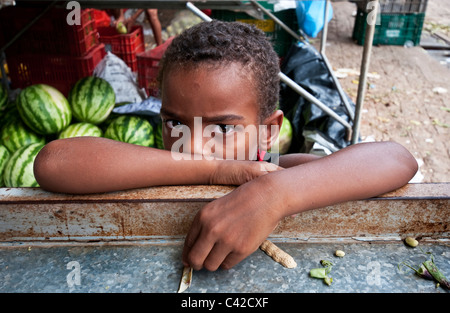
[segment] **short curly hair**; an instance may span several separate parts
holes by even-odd
[[[188,68],[192,66],[208,65],[217,66],[225,66],[231,63],[240,63],[253,80],[258,98],[260,118],[264,119],[274,112],[278,104],[280,83],[278,75],[280,71],[279,60],[278,56],[264,32],[252,25],[238,22],[226,22],[214,20],[210,22],[203,22],[188,29],[173,39],[160,62],[160,69],[158,77],[159,86],[163,88],[162,84],[164,75],[173,69]]]

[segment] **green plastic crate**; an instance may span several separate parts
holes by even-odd
[[[425,13],[427,8],[428,0],[379,0],[379,8],[378,12],[383,13]],[[374,0],[356,0],[357,8],[362,11],[367,12],[367,7],[369,2]]]
[[[269,17],[265,15],[263,20],[256,19],[244,12],[238,12],[226,10],[213,10],[212,13],[211,18],[224,21],[237,21],[255,25],[259,28],[264,31],[266,35],[272,43],[275,50],[280,58],[286,55],[292,43],[296,41],[294,37],[286,32],[285,30]],[[286,24],[290,28],[295,32],[298,28],[298,24],[295,9],[289,9],[273,13],[275,16]],[[271,10],[271,7],[263,4],[267,9]]]
[[[425,17],[425,13],[391,14],[379,14],[377,18],[377,24],[375,28],[373,43],[375,45],[404,45],[409,42],[415,46],[419,44]],[[368,26],[367,21],[368,14],[358,9],[353,31],[353,38],[360,45],[364,44],[366,28]]]

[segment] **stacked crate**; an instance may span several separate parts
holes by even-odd
[[[379,6],[373,42],[376,45],[418,45],[420,41],[426,10],[428,0],[379,0]],[[366,28],[368,24],[367,20],[369,13],[368,8],[369,0],[358,0],[357,5],[358,9],[353,31],[353,38],[358,44],[363,45],[364,43]]]
[[[98,28],[99,38],[100,42],[104,44],[106,51],[109,51],[120,58],[130,67],[133,72],[137,72],[137,54],[145,51],[145,41],[142,26],[136,25],[129,30],[127,34],[119,34],[115,27],[110,26]]]
[[[92,9],[81,10],[80,21],[79,25],[68,25],[67,16],[71,11],[60,8],[55,8],[48,11],[10,46],[5,51],[12,88],[24,88],[30,85],[41,83],[51,85],[67,95],[74,83],[83,77],[91,75],[96,66],[105,55],[104,45],[99,42],[97,29],[95,23],[94,14]],[[8,42],[42,12],[43,8],[6,7],[0,10],[0,28],[3,34],[2,46]]]
[[[159,64],[167,48],[175,37],[170,37],[161,45],[157,46],[157,47],[139,54],[137,56],[137,70],[139,87],[144,88],[148,96],[156,97],[160,97],[160,91],[157,80],[159,69]]]
[[[211,18],[224,21],[236,21],[254,25],[264,32],[272,44],[274,49],[280,58],[283,58],[287,53],[292,43],[296,41],[294,37],[286,32],[281,26],[268,16],[264,14],[262,19],[257,19],[244,12],[239,12],[228,10],[212,10]],[[259,1],[261,5],[274,14],[279,19],[291,29],[295,31],[298,27],[298,24],[295,9],[289,9],[276,12],[274,10],[274,5],[268,1]]]

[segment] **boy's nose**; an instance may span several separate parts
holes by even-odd
[[[198,134],[193,134],[193,135],[191,138],[191,154],[196,155],[203,155],[203,142],[202,137],[197,135]]]
[[[190,135],[191,133],[190,141],[186,141],[182,144],[180,152],[188,154],[191,154],[196,159],[195,155],[196,156],[201,160],[203,155],[205,157],[210,156],[211,153],[207,151],[208,149],[204,150],[204,145],[205,139],[203,138],[202,137],[201,133],[191,132]]]

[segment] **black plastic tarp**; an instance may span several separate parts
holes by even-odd
[[[333,152],[350,145],[350,140],[347,128],[326,113],[314,104],[309,102],[291,88],[285,84],[281,82],[280,99],[280,108],[291,122],[293,127],[293,140],[289,151],[290,153],[301,152],[309,152],[315,141]],[[301,42],[292,45],[289,51],[283,60],[281,67],[281,71],[287,76],[328,107],[334,110],[340,117],[351,125],[351,119],[336,87],[329,71],[321,55],[313,46]],[[354,108],[354,103],[345,95],[348,99],[350,106]]]

